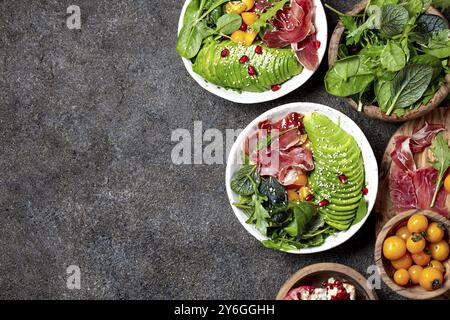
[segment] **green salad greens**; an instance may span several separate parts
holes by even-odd
[[[445,76],[450,73],[448,62],[450,55],[450,31],[447,23],[442,17],[426,13],[428,8],[432,4],[439,8],[445,9],[450,6],[450,1],[446,0],[435,1],[419,0],[371,0],[361,15],[351,16],[339,12],[329,7],[333,11],[337,13],[345,28],[345,39],[339,48],[337,61],[326,74],[325,81],[326,90],[332,95],[352,98],[357,102],[360,112],[364,105],[376,104],[386,115],[395,114],[399,116],[404,115],[407,111],[428,103],[439,89],[441,85],[445,83]]]

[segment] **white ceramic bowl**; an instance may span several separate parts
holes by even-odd
[[[207,82],[207,81],[193,71],[191,61],[187,59],[182,58],[184,64],[188,72],[201,87],[214,94],[227,100],[238,103],[246,104],[259,103],[274,100],[286,95],[303,85],[315,72],[304,68],[300,74],[282,84],[281,89],[275,92],[269,90],[261,93],[249,92],[245,92],[239,93],[235,91],[226,89]],[[315,10],[315,18],[314,22],[317,32],[317,40],[320,41],[321,45],[318,51],[319,57],[319,65],[322,60],[326,51],[326,49],[328,38],[328,28],[326,16],[324,9],[320,0],[314,0]],[[192,0],[187,0],[184,5],[179,19],[178,32],[180,32],[183,24],[183,18],[188,5]]]
[[[231,149],[228,157],[225,180],[228,198],[231,205],[236,216],[240,222],[248,232],[260,241],[269,239],[257,230],[254,225],[246,223],[247,217],[241,210],[232,205],[232,203],[238,202],[238,195],[231,190],[230,186],[230,182],[233,175],[241,166],[242,146],[246,137],[257,128],[257,124],[261,121],[267,119],[280,119],[290,112],[298,112],[304,114],[311,112],[319,112],[325,115],[335,122],[339,121],[342,128],[347,132],[353,136],[361,149],[364,162],[366,182],[368,186],[369,192],[366,198],[368,202],[368,213],[363,220],[352,226],[349,230],[336,233],[328,237],[324,243],[320,246],[289,251],[289,253],[300,254],[307,254],[325,251],[335,247],[343,243],[352,237],[362,226],[366,221],[375,203],[378,187],[378,165],[372,149],[367,139],[362,131],[352,120],[342,113],[324,105],[305,102],[300,102],[279,106],[264,113],[250,123],[240,134]]]

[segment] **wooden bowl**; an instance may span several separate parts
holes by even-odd
[[[450,258],[444,264],[446,271],[443,285],[440,289],[432,291],[427,291],[418,285],[402,287],[394,283],[392,279],[395,270],[388,259],[384,258],[382,251],[383,242],[388,237],[394,235],[398,228],[406,224],[408,219],[414,214],[420,212],[427,216],[429,221],[439,222],[444,224],[446,228],[446,240],[449,241],[450,227],[450,221],[444,217],[431,211],[423,210],[411,210],[397,215],[387,222],[381,230],[377,238],[375,248],[375,260],[379,273],[386,284],[389,287],[399,295],[412,299],[430,299],[438,297],[446,293],[450,288]]]
[[[450,92],[450,75],[446,75],[445,79],[446,81],[439,89],[429,103],[408,111],[402,116],[393,115],[387,116],[379,107],[372,105],[368,106],[364,106],[363,112],[369,117],[391,122],[397,122],[406,121],[420,117],[426,114],[437,107],[447,96]],[[328,62],[330,67],[338,60],[338,48],[343,39],[345,29],[342,23],[340,21],[335,28],[331,37],[328,54]],[[364,0],[354,6],[352,10],[346,13],[350,15],[356,15],[364,10],[369,0]],[[439,11],[432,7],[427,10],[427,13],[440,16],[448,22],[447,20]],[[356,110],[358,107],[356,102],[352,98],[348,97],[344,99]],[[450,65],[450,58],[449,60],[449,67]]]
[[[342,264],[332,263],[319,263],[317,264],[311,265],[301,269],[285,282],[277,294],[276,300],[282,300],[290,290],[303,285],[310,285],[320,287],[323,281],[327,280],[331,277],[338,279],[343,279],[356,287],[356,300],[377,300],[378,298],[374,290],[369,288],[367,285],[367,280],[359,273],[355,270]]]

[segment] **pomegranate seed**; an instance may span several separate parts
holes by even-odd
[[[240,30],[245,32],[245,30],[246,32],[248,28],[247,24],[243,23],[242,23],[240,27]]]
[[[367,195],[369,191],[367,187],[363,187],[362,189],[362,193],[363,195]]]
[[[315,197],[311,194],[308,194],[305,198],[305,200],[309,202],[313,200],[314,198]]]
[[[224,48],[221,52],[221,57],[223,57],[223,58],[228,56],[229,54],[229,50],[226,48]]]
[[[276,91],[280,90],[281,89],[281,85],[272,85],[271,90],[275,92]]]
[[[339,179],[342,184],[344,184],[348,182],[348,181],[347,177],[343,174],[339,176]]]
[[[322,207],[328,206],[329,205],[329,201],[325,199],[323,200],[322,200],[319,202],[319,206]]]
[[[242,64],[246,63],[246,61],[247,63],[249,59],[248,56],[244,55],[240,58],[239,62]]]
[[[317,41],[314,41],[314,45],[316,49],[319,49],[321,45],[321,42],[319,40],[315,40]]]
[[[257,45],[255,49],[256,54],[262,54],[262,47],[259,45]]]
[[[253,76],[256,75],[256,71],[254,67],[253,66],[249,66],[248,69],[248,71],[249,75]]]

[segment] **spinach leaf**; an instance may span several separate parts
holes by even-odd
[[[230,185],[231,189],[235,192],[240,195],[246,196],[254,194],[253,181],[258,187],[261,179],[258,173],[255,165],[243,165],[233,176]]]
[[[419,15],[423,12],[424,12],[424,4],[422,0],[405,0],[401,3],[408,12],[410,17],[418,16]]]
[[[431,55],[425,54],[421,55],[418,55],[412,58],[411,61],[412,64],[419,64],[428,65],[432,67],[433,69],[433,74],[432,79],[433,79],[437,78],[443,69],[441,60],[438,58]]]
[[[400,70],[405,67],[406,63],[406,59],[405,54],[402,48],[396,43],[392,41],[389,41],[383,50],[380,57],[382,66],[389,71],[395,72]]]
[[[201,5],[204,4],[204,0],[200,1],[201,0],[192,0],[187,7],[184,18],[183,19],[183,25],[185,25],[189,24],[193,22],[199,17]]]
[[[307,202],[301,202],[293,206],[293,212],[294,220],[284,229],[290,236],[299,238],[304,232],[307,225],[311,220],[313,216],[317,213],[317,209],[315,205]]]
[[[261,242],[265,247],[269,249],[273,249],[281,251],[288,251],[303,248],[307,246],[297,243],[294,246],[294,242],[290,242],[281,240],[265,240]]]
[[[212,27],[212,26],[216,26],[219,19],[223,14],[223,10],[221,6],[220,6],[210,11],[212,12],[208,15],[206,20],[208,25]]]
[[[444,175],[450,166],[450,149],[448,143],[444,137],[443,133],[441,131],[433,140],[431,150],[436,160],[433,162],[433,166],[438,172],[438,178],[436,184],[435,190],[430,207],[434,207],[438,192],[442,185]]]
[[[448,25],[444,19],[439,16],[435,15],[427,14],[425,14],[420,16],[417,20],[417,25],[414,31],[419,33],[423,36],[427,38],[431,37],[434,32],[438,32],[442,30],[448,29]]]
[[[270,212],[278,212],[287,209],[288,202],[287,193],[283,185],[280,184],[277,179],[271,177],[262,179],[259,189],[259,192],[267,197],[268,201],[267,207],[268,207]]]
[[[432,3],[433,6],[440,9],[445,10],[450,7],[450,0],[433,0]]]
[[[333,95],[343,97],[352,95],[364,91],[374,79],[374,76],[372,72],[361,60],[358,56],[352,56],[336,62],[327,73],[325,77],[325,85],[327,92]]]
[[[392,95],[392,82],[388,80],[381,80],[381,79],[375,82],[375,84],[374,89],[376,98],[378,105],[383,111],[387,111],[388,105]]]
[[[397,74],[393,81],[393,96],[386,114],[390,115],[395,108],[405,108],[409,107],[419,100],[430,84],[433,73],[433,68],[427,65],[422,65],[412,64],[407,66]]]
[[[325,226],[325,222],[322,216],[318,214],[315,214],[311,220],[305,227],[304,233],[302,235],[302,239],[314,237],[315,236],[319,233],[321,233],[325,231],[325,229],[319,230]]]
[[[202,28],[198,25],[186,24],[181,30],[177,41],[176,48],[177,52],[186,59],[190,59],[196,56],[200,49],[202,44],[203,38]]]
[[[354,225],[358,223],[363,220],[363,219],[368,213],[368,206],[367,202],[364,197],[362,197],[359,203],[358,209],[354,220],[352,223],[352,225]]]
[[[380,28],[381,32],[388,36],[393,36],[402,33],[409,19],[409,14],[407,10],[403,6],[399,5],[387,4],[382,7],[381,12],[381,23]]]
[[[239,29],[242,24],[242,20],[241,16],[237,14],[232,13],[230,14],[226,14],[220,17],[217,22],[216,33],[228,35]]]

